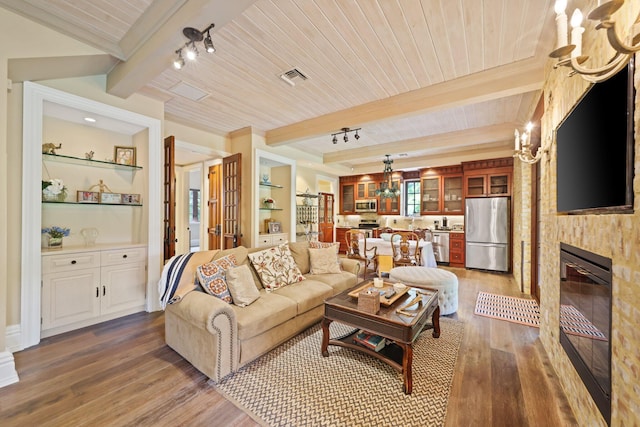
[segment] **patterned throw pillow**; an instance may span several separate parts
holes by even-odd
[[[284,286],[302,281],[304,278],[294,260],[288,247],[288,242],[259,252],[251,253],[248,256],[264,287],[268,292]]]
[[[197,267],[197,276],[201,286],[208,293],[228,303],[232,303],[233,301],[226,282],[225,271],[237,265],[236,257],[232,254],[207,263]]]
[[[313,242],[309,242],[309,248],[319,249],[324,248],[335,247],[336,261],[340,266],[340,256],[339,258],[340,243],[338,242],[323,242],[311,241]]]
[[[340,265],[337,258],[337,252],[335,248],[331,246],[317,249],[313,248],[309,248],[311,268],[310,270],[311,274],[331,274],[340,273],[341,271]]]

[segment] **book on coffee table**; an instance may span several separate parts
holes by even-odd
[[[363,330],[361,330],[354,336],[353,340],[357,343],[377,352],[384,348],[386,344],[386,339],[378,335],[375,335]]]

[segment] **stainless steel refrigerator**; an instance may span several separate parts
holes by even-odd
[[[509,270],[509,248],[510,222],[509,205],[510,199],[506,197],[493,197],[489,198],[468,198],[465,202],[465,238],[466,242],[465,253],[465,267],[472,268],[505,272]]]

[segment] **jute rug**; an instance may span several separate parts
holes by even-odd
[[[444,424],[448,399],[458,352],[463,332],[463,322],[441,317],[441,338],[433,338],[430,330],[423,332],[414,345],[413,374],[413,391],[410,396],[402,392],[402,375],[387,365],[374,358],[353,350],[330,345],[328,358],[322,357],[320,350],[322,333],[319,323],[218,383],[209,382],[226,397],[250,415],[260,424],[267,426],[440,426]],[[330,328],[332,337],[348,334],[353,328],[334,322]]]
[[[479,292],[474,313],[481,316],[489,317],[535,327],[539,327],[540,311],[538,304],[535,300],[494,294],[483,292]],[[571,305],[561,305],[560,310],[560,325],[565,333],[578,336],[586,337],[598,340],[606,340],[606,336],[582,314],[578,309]]]

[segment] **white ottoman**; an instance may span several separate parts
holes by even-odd
[[[437,268],[406,266],[392,268],[389,274],[389,281],[396,282],[400,282],[418,288],[433,288],[439,290],[439,300],[440,314],[445,315],[455,313],[458,308],[458,280],[456,275],[448,271]]]

